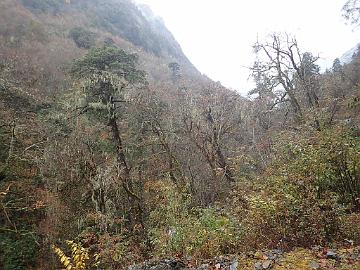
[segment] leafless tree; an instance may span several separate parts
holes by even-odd
[[[304,121],[304,110],[308,107],[314,108],[318,106],[318,98],[315,87],[316,75],[319,72],[315,63],[319,58],[309,53],[302,53],[295,38],[288,35],[273,34],[268,42],[261,43],[257,42],[254,46],[254,50],[258,55],[258,59],[252,69],[254,78],[257,82],[257,87],[253,92],[257,93],[264,96],[273,97],[273,103],[269,106],[269,110],[276,108],[280,104],[289,103],[297,122],[299,123]],[[303,95],[307,96],[306,105],[302,100]],[[315,125],[318,129],[320,124],[315,120]]]
[[[360,1],[358,0],[348,0],[345,4],[342,9],[344,18],[348,20],[351,24],[358,26],[358,25],[360,21]]]

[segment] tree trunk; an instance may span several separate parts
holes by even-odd
[[[133,231],[135,226],[142,225],[143,223],[142,218],[142,214],[141,199],[135,194],[134,189],[133,182],[131,176],[131,169],[128,164],[125,155],[123,143],[120,134],[119,127],[117,123],[114,109],[111,109],[110,112],[109,124],[108,124],[111,128],[112,135],[114,143],[116,147],[116,153],[117,161],[121,169],[122,173],[121,181],[124,188],[127,194],[130,207],[129,216],[129,230]]]

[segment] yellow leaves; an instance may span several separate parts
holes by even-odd
[[[66,256],[64,252],[59,248],[53,245],[52,248],[54,252],[58,257],[61,263],[66,269],[67,270],[71,270],[72,268],[71,261],[70,263],[70,258]]]
[[[86,261],[89,259],[88,250],[82,247],[81,245],[69,240],[65,242],[67,243],[67,244],[70,248],[72,252],[72,258],[66,256],[64,252],[59,248],[53,245],[52,248],[54,252],[58,257],[61,263],[65,268],[67,270],[82,270],[86,269]]]
[[[267,269],[278,270],[312,270],[316,269],[329,270],[351,270],[360,269],[360,262],[345,260],[345,259],[337,262],[334,260],[324,258],[318,254],[314,253],[314,251],[307,249],[299,248],[289,252],[285,253],[280,257],[277,260],[273,261],[272,267]],[[252,256],[240,256],[238,260],[239,264],[237,269],[246,270],[253,270],[256,263],[260,263],[261,266],[268,258],[263,253],[258,251]],[[344,251],[338,250],[339,254],[350,253],[349,249]]]
[[[275,269],[279,270],[298,269],[311,270],[310,266],[311,262],[316,260],[316,257],[308,250],[302,249],[298,249],[291,252],[289,253],[280,261]]]
[[[42,200],[37,200],[32,207],[33,207],[34,210],[41,209],[45,207],[46,207],[45,201],[44,203]]]

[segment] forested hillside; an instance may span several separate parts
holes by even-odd
[[[356,51],[347,64],[336,59],[331,69],[320,73],[318,57],[301,46],[301,41],[290,34],[275,33],[254,43],[254,53],[258,57],[250,71],[257,86],[245,97],[204,76],[192,65],[160,18],[154,16],[148,7],[137,5],[129,0],[0,0],[0,269],[12,270],[33,269],[123,269],[135,264],[151,260],[140,269],[170,269],[197,268],[204,262],[200,269],[360,269],[360,50]],[[359,25],[359,0],[349,0],[342,11],[354,26]]]

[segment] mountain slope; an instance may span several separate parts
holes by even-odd
[[[70,87],[66,77],[66,69],[73,60],[86,53],[92,46],[102,46],[110,43],[129,52],[136,52],[139,57],[139,65],[147,72],[149,81],[171,81],[171,72],[168,67],[169,63],[175,62],[180,65],[182,74],[186,77],[199,77],[200,74],[183,53],[179,45],[160,19],[155,17],[149,9],[142,7],[141,9],[129,0],[96,0],[92,1],[82,0],[74,0],[70,2],[54,0],[3,0],[0,4],[0,38],[0,53],[4,56],[3,61],[12,65],[12,70],[17,70],[16,78],[21,79],[21,83],[27,94],[38,99],[45,99],[49,98],[63,89]]]
[[[349,50],[344,53],[340,58],[341,59],[339,59],[342,64],[347,64],[351,62],[353,58],[354,55],[359,51],[360,43],[358,44]]]
[[[65,2],[48,0],[43,1],[33,0],[20,0],[24,6],[35,14],[48,13],[58,16],[64,16],[78,12],[86,16],[88,20],[84,21],[90,26],[96,28],[112,33],[114,35],[119,36],[131,42],[136,46],[142,47],[145,51],[153,53],[158,56],[171,57],[179,61],[188,62],[179,45],[164,25],[160,19],[154,17],[151,11],[147,8],[145,12],[139,9],[134,3],[129,0],[110,0],[104,1],[96,0],[91,2],[84,0],[76,0],[66,4]]]

